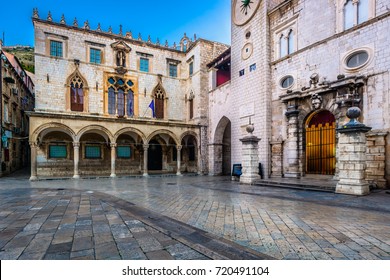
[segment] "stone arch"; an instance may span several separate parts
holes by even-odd
[[[39,127],[32,133],[30,137],[30,141],[35,142],[39,142],[39,138],[44,136],[46,134],[53,131],[59,131],[68,134],[74,141],[76,137],[76,133],[69,127],[63,124],[59,123],[48,123]],[[41,133],[46,133],[42,135],[41,134]]]
[[[231,123],[229,119],[225,116],[223,116],[220,120],[215,130],[214,137],[214,143],[221,144],[222,144],[223,136],[225,130],[227,125]]]
[[[135,128],[128,127],[126,128],[121,129],[114,134],[113,138],[115,142],[116,142],[119,136],[128,132],[132,132],[138,135],[142,140],[142,144],[147,144],[147,139],[143,132]],[[134,140],[136,140],[135,138]]]
[[[180,139],[180,142],[183,141],[183,140],[186,136],[190,135],[194,137],[196,140],[198,144],[199,142],[199,136],[196,132],[192,131],[187,131],[183,133],[182,133],[179,139]]]
[[[153,138],[154,137],[160,134],[166,134],[172,138],[175,142],[176,145],[180,145],[180,143],[178,137],[172,132],[168,130],[162,129],[160,130],[154,131],[154,132],[150,134],[147,138],[147,143],[149,143]]]
[[[215,130],[214,135],[214,142],[209,145],[209,151],[210,173],[213,175],[221,175],[226,174],[226,175],[231,173],[231,121],[224,115],[220,120]]]
[[[114,138],[111,132],[106,128],[102,126],[98,125],[91,125],[83,128],[77,133],[75,141],[76,139],[77,143],[83,135],[89,132],[93,132],[98,134],[105,138],[105,139],[111,143],[115,143]]]

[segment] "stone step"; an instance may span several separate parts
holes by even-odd
[[[285,188],[296,189],[309,190],[327,192],[335,192],[335,186],[329,186],[318,184],[301,183],[289,182],[279,182],[275,181],[259,180],[254,183],[254,185],[258,186],[273,187]]]

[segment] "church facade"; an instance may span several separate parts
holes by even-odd
[[[33,19],[35,34],[36,96],[36,108],[30,115],[31,180],[41,177],[71,177],[90,176],[147,175],[153,173],[207,173],[207,107],[202,105],[208,103],[208,74],[206,64],[226,49],[226,45],[201,39],[191,39],[185,35],[179,44],[171,46],[152,41],[150,37],[143,41],[141,34],[135,37],[129,32],[123,32],[121,26],[118,33],[114,34],[111,27],[104,32],[99,25],[93,31],[87,21],[79,25],[76,18],[72,24],[67,24],[64,15],[59,22],[54,22],[50,13],[45,20],[39,17],[38,10],[34,10]]]
[[[340,167],[337,129],[350,120],[345,115],[349,107],[358,107],[363,111],[359,121],[372,128],[366,135],[366,163],[360,167],[365,169],[365,180],[374,186],[385,187],[390,177],[390,74],[390,51],[388,47],[387,31],[390,27],[390,16],[388,0],[357,0],[311,1],[297,0],[275,1],[256,0],[248,1],[232,0],[232,48],[209,63],[211,80],[216,82],[210,86],[209,153],[209,174],[229,174],[234,163],[242,163],[241,140],[247,133],[245,129],[250,122],[254,125],[254,135],[261,139],[259,143],[259,162],[263,178],[317,176],[337,179]],[[232,78],[224,80],[225,73],[230,73]],[[358,168],[354,165],[351,157],[351,168]]]

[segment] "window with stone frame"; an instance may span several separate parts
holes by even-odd
[[[139,70],[143,72],[149,72],[149,60],[150,59],[146,58],[141,57],[140,60],[140,68]]]
[[[169,63],[169,76],[172,77],[177,77],[177,65],[175,64]]]
[[[287,31],[282,33],[279,40],[279,58],[281,58],[290,54],[291,54],[295,51],[294,44],[294,31],[291,29]]]
[[[63,57],[63,43],[59,41],[54,40],[50,40],[50,56],[57,57]]]
[[[374,17],[375,11],[375,0],[339,0],[339,5],[342,12],[342,30],[349,29],[370,19]]]
[[[107,81],[109,85],[107,95],[108,93],[107,100],[107,113],[110,115],[115,115],[119,117],[134,117],[134,93],[133,89],[134,83],[131,79],[129,79],[118,77],[109,77]]]
[[[157,87],[154,92],[155,106],[155,114],[156,118],[161,119],[165,118],[164,117],[164,106],[165,94],[164,90],[160,87]]]
[[[90,48],[90,63],[99,64],[101,64],[101,59],[102,53],[100,49],[92,48]]]

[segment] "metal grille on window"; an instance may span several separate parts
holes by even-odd
[[[95,158],[101,158],[101,150],[100,146],[85,146],[85,157],[88,158],[92,159]]]
[[[67,158],[67,149],[66,145],[49,145],[49,158]]]

